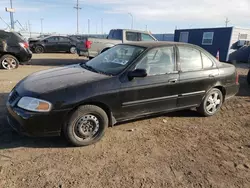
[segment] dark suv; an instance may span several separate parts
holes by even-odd
[[[2,30],[0,30],[0,68],[9,70],[10,69],[15,69],[18,67],[19,63],[24,63],[29,61],[32,57],[32,53],[29,48],[29,45],[25,39],[19,34],[15,32],[9,32]]]

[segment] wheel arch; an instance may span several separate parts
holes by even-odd
[[[112,113],[112,112],[109,106],[106,104],[102,102],[96,101],[88,101],[90,102],[85,102],[75,106],[75,107],[71,109],[73,110],[70,110],[64,120],[64,122],[67,122],[68,119],[75,111],[77,109],[81,106],[88,105],[93,105],[98,107],[105,111],[106,115],[107,114],[109,122],[109,126],[113,126],[116,122],[116,120]]]
[[[226,91],[225,87],[221,86],[223,85],[219,85],[214,87],[214,88],[218,89],[222,92],[223,98],[223,103],[225,100],[226,95]]]
[[[0,57],[0,58],[4,56],[5,55],[11,55],[14,56],[20,63],[20,58],[19,57],[14,54],[16,53],[6,52],[1,52]]]
[[[226,95],[226,91],[225,87],[220,84],[216,85],[215,86],[210,88],[205,94],[202,99],[202,101],[203,101],[207,94],[208,93],[213,89],[218,89],[222,92],[223,98],[223,103],[225,100]]]

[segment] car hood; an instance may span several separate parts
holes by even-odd
[[[109,76],[92,72],[87,70],[83,68],[79,65],[69,65],[71,66],[67,66],[59,68],[55,68],[38,72],[34,73],[27,77],[19,83],[16,87],[16,89],[20,91],[20,92],[25,91],[42,94],[42,93],[46,93],[60,89],[74,87],[76,86],[109,78]]]

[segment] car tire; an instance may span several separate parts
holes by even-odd
[[[249,69],[247,77],[247,81],[250,86],[250,69]]]
[[[217,113],[220,109],[223,103],[223,96],[222,92],[218,89],[217,88],[213,88],[207,93],[203,100],[201,104],[197,109],[198,112],[204,116],[208,117],[211,116],[212,116]]]
[[[40,53],[44,53],[44,47],[40,45],[36,46],[34,50],[35,52],[35,53],[39,54]]]
[[[70,53],[72,54],[76,54],[77,52],[76,47],[75,46],[71,46],[69,50]]]
[[[17,69],[19,65],[19,62],[16,57],[15,57],[11,55],[7,54],[8,55],[3,55],[0,59],[0,68],[3,69],[8,70]]]
[[[69,142],[75,146],[85,146],[93,144],[100,140],[102,138],[109,123],[108,117],[105,111],[99,107],[98,106],[90,105],[85,105],[80,107],[75,111],[73,113],[69,119],[69,120],[64,126],[64,133]]]

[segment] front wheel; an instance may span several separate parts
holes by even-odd
[[[39,53],[37,54],[41,53],[44,53],[44,48],[41,46],[36,46],[35,49],[35,53]]]
[[[209,91],[203,100],[200,106],[197,108],[198,112],[207,117],[210,116],[212,116],[218,112],[222,105],[223,101],[223,97],[222,93],[219,89],[215,88],[210,91]]]
[[[75,146],[85,146],[93,144],[100,140],[103,136],[107,127],[108,127],[108,117],[105,111],[102,109],[96,106],[92,105],[85,105],[80,107],[73,113],[68,122],[64,127],[64,133],[69,142]]]
[[[0,60],[0,68],[8,70],[17,69],[19,65],[19,62],[14,56],[10,55],[5,55],[1,57]]]

